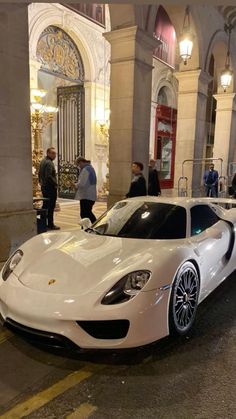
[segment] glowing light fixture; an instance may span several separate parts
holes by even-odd
[[[180,56],[182,59],[185,65],[186,65],[188,61],[191,57],[193,44],[193,36],[191,32],[190,25],[190,17],[189,6],[187,6],[185,10],[182,33],[180,37],[179,44]]]
[[[224,28],[226,33],[228,34],[228,45],[226,59],[225,64],[225,68],[221,73],[220,80],[221,86],[225,92],[230,85],[232,80],[233,75],[233,71],[230,68],[230,43],[231,37],[232,25],[228,24],[226,24]]]

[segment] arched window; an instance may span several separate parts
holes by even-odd
[[[157,97],[156,120],[155,145],[154,152],[154,156],[157,161],[157,166],[159,170],[159,175],[161,187],[164,189],[173,188],[174,174],[175,143],[176,141],[176,130],[177,110],[171,107],[172,103],[171,93],[170,89],[166,86],[162,86],[159,91]]]
[[[160,105],[164,105],[168,106],[168,101],[167,90],[166,92],[167,88],[166,87],[162,87],[159,92],[158,95],[157,99],[157,103]]]
[[[155,36],[163,43],[154,51],[154,56],[160,59],[171,66],[175,68],[175,57],[176,41],[176,37],[175,30],[165,10],[162,6],[159,6],[156,18],[155,27]]]

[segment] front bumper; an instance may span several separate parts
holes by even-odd
[[[141,292],[133,299],[124,303],[106,306],[100,304],[100,295],[93,293],[85,294],[81,296],[64,295],[35,291],[23,285],[13,273],[6,282],[0,282],[0,313],[5,322],[18,325],[18,328],[32,329],[31,332],[37,331],[40,340],[40,332],[65,338],[81,348],[107,349],[130,348],[145,345],[168,335],[168,307],[170,290],[157,290]],[[120,335],[117,339],[117,333],[111,333],[111,338],[107,334],[104,340],[104,335],[92,333],[87,325],[96,322],[104,323],[113,322],[115,327],[115,322],[128,322],[127,332]]]

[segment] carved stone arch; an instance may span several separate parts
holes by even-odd
[[[93,55],[86,39],[82,32],[74,20],[75,19],[70,19],[71,12],[70,11],[63,13],[61,9],[48,4],[45,5],[40,5],[41,7],[35,15],[32,10],[32,18],[29,19],[29,35],[30,57],[31,59],[36,60],[36,54],[38,41],[43,31],[49,26],[55,26],[64,30],[65,26],[70,28],[70,30],[66,30],[66,32],[76,45],[81,55],[84,67],[85,80],[94,80],[96,72],[95,70],[96,66]],[[28,7],[32,8],[32,5]],[[63,16],[64,18],[64,24],[63,21]]]
[[[220,55],[218,58],[225,60],[226,53],[227,49],[227,39],[226,35],[222,29],[217,29],[213,34],[209,42],[206,54],[204,66],[204,70],[208,72],[210,63],[211,57],[217,49],[217,45],[225,45],[225,54],[223,54],[221,58]]]
[[[66,78],[76,82],[84,82],[84,67],[81,55],[76,45],[69,35],[63,30],[54,25],[50,25],[40,35],[37,46],[36,54],[37,58],[41,63],[41,69],[52,74]]]
[[[176,33],[177,43],[182,31],[185,9],[185,7],[178,5],[175,6],[166,4],[163,7],[168,15],[171,22],[174,27]],[[199,46],[199,42],[196,29],[195,14],[194,8],[190,7],[191,28],[195,38],[194,46],[192,56],[188,63],[188,69],[199,68],[200,64]],[[154,5],[150,6],[149,12],[147,16],[146,29],[150,34],[154,32],[157,12],[158,14],[158,9],[161,4],[157,4],[159,5]],[[176,59],[177,63],[180,63],[180,59],[178,57],[178,51],[176,51]]]
[[[218,90],[219,90],[220,84],[220,75],[221,71],[225,68],[225,63],[227,51],[227,39],[224,40],[223,37],[219,37],[213,44],[209,50],[209,54],[208,58],[206,62],[206,68],[207,72],[209,70],[209,66],[210,60],[212,56],[214,57],[215,77],[215,79],[217,83]],[[234,87],[236,84],[236,79],[235,70],[236,66],[235,59],[234,55],[230,55],[230,66],[233,71],[233,79],[231,85],[227,90],[228,92],[230,91],[234,91]]]
[[[156,97],[155,99],[158,103],[158,95],[159,97],[161,91],[165,92],[167,100],[166,106],[168,106],[172,108],[177,108],[177,84],[176,87],[172,81],[173,80],[168,80],[168,75],[167,73],[167,77],[160,79],[160,80],[155,91],[156,91]]]
[[[225,61],[227,52],[227,45],[228,39],[226,34],[223,29],[219,29],[214,32],[211,38],[209,43],[206,55],[204,70],[208,72],[210,60],[212,55],[214,56],[215,66],[219,71],[223,69],[225,65]],[[236,76],[235,72],[236,66],[236,56],[232,53],[233,51],[232,45],[234,45],[236,38],[234,31],[233,30],[231,38],[231,52],[230,57],[231,67],[233,70],[234,87],[236,82]]]

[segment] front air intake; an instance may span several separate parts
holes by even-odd
[[[91,336],[97,339],[118,339],[125,338],[128,332],[129,328],[129,320],[109,320],[107,321],[77,321],[76,323],[87,333]]]

